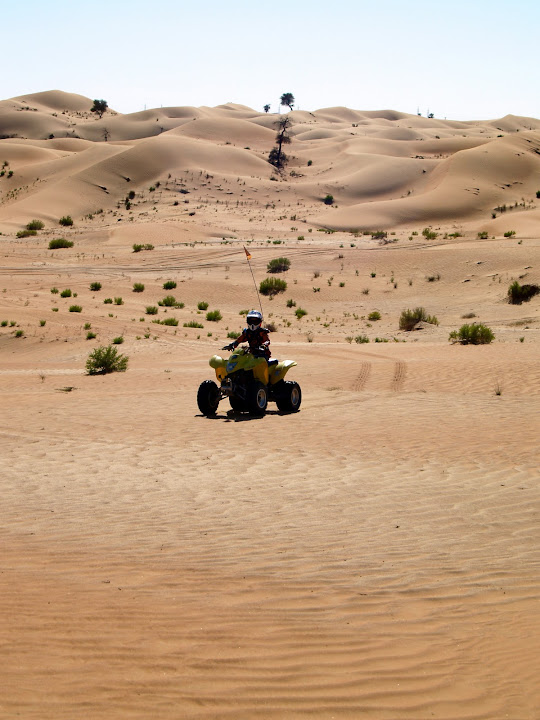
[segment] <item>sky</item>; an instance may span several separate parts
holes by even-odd
[[[166,0],[95,0],[83,2],[76,0],[0,0],[3,69],[0,80],[0,99],[57,89],[107,101],[111,108],[123,114],[163,106],[214,106],[232,101],[261,111],[266,103],[277,113],[281,94],[292,91],[297,109],[310,110],[342,105],[357,110],[395,110],[457,120],[495,119],[510,114],[540,118],[539,70],[540,66],[540,0],[345,0],[290,0],[286,2]]]

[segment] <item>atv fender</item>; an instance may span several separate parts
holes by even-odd
[[[284,378],[289,369],[297,365],[297,362],[292,360],[284,360],[270,367],[270,383],[272,386]]]
[[[226,362],[221,356],[217,355],[213,355],[210,359],[209,363],[211,367],[215,370],[218,381],[221,382],[227,376],[226,369]]]

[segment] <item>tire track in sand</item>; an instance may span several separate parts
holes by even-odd
[[[352,387],[352,391],[359,392],[363,390],[370,376],[372,367],[370,362],[365,361],[361,363],[359,373],[355,379]]]
[[[405,381],[407,369],[406,363],[399,360],[395,362],[394,373],[391,385],[391,390],[397,392],[401,390]]]

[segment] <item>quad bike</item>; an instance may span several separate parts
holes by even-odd
[[[238,412],[247,412],[253,416],[264,416],[268,401],[275,401],[279,410],[286,412],[296,412],[300,409],[301,399],[301,390],[298,383],[283,380],[289,369],[298,364],[291,360],[267,360],[256,351],[252,353],[247,347],[241,346],[234,349],[228,360],[218,355],[213,355],[209,362],[210,366],[214,368],[219,385],[212,380],[204,380],[198,389],[197,401],[200,411],[207,416],[215,415],[221,398],[228,397],[232,409]],[[227,346],[222,350],[228,350]]]

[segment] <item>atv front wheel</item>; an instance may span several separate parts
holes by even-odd
[[[197,404],[202,414],[209,417],[215,415],[220,399],[219,389],[215,382],[208,380],[204,380],[199,387],[197,395]]]
[[[298,412],[300,408],[302,396],[300,387],[298,383],[289,381],[284,381],[279,397],[276,399],[276,403],[279,410],[285,412]]]
[[[248,412],[253,416],[262,416],[265,414],[268,401],[267,387],[259,381],[255,381],[248,386],[246,401]]]

